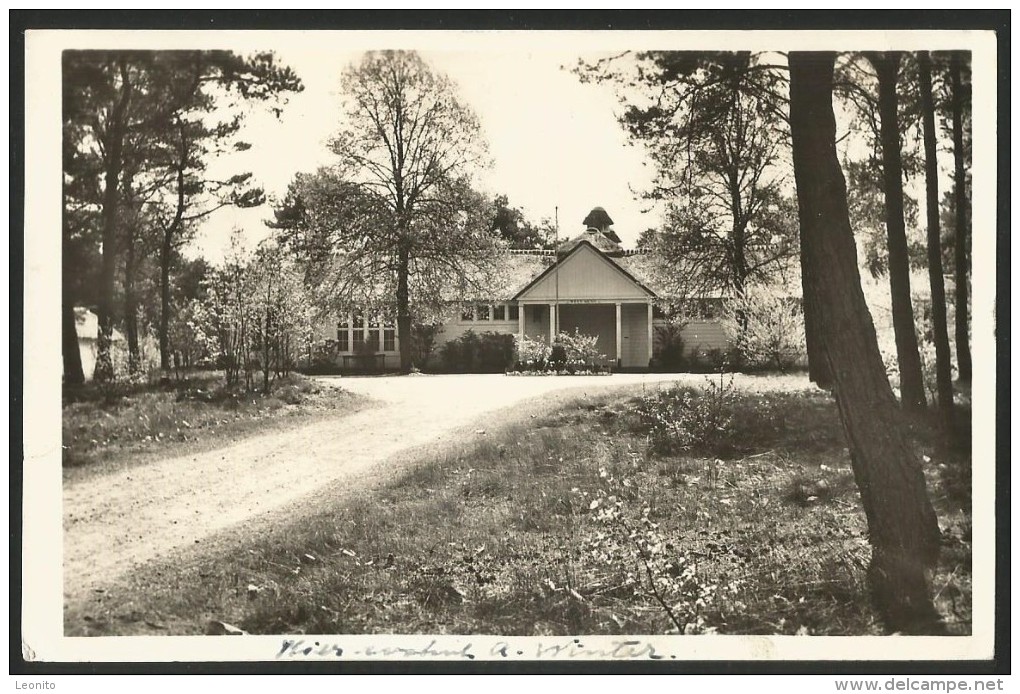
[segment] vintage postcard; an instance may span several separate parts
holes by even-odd
[[[25,345],[22,650],[38,662],[265,661],[608,662],[870,660],[978,661],[993,657],[995,550],[996,35],[989,31],[29,31],[25,38]]]

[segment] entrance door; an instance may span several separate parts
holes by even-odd
[[[607,362],[613,362],[617,359],[616,350],[616,341],[615,304],[560,304],[559,308],[560,314],[560,330],[564,332],[572,332],[576,329],[582,334],[599,336],[597,344],[599,352],[603,354]]]

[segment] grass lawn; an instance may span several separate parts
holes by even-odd
[[[276,380],[268,394],[244,392],[243,387],[226,387],[222,372],[191,372],[184,381],[167,384],[118,384],[102,387],[91,384],[78,388],[67,388],[63,394],[62,423],[63,466],[66,478],[106,471],[127,464],[133,464],[154,458],[187,454],[214,447],[251,434],[271,431],[272,427],[293,424],[286,418],[299,415],[306,421],[311,417],[339,412],[351,413],[367,405],[360,396],[295,374]]]
[[[68,634],[202,633],[209,619],[221,620],[255,633],[489,633],[510,635],[703,633],[856,635],[882,633],[868,598],[865,571],[870,554],[864,520],[833,400],[821,392],[747,394],[707,381],[704,389],[676,389],[665,404],[685,402],[684,430],[666,431],[655,421],[665,402],[637,390],[573,399],[568,405],[487,430],[377,487],[342,498],[309,517],[252,534],[239,547],[182,564],[171,561],[142,568],[98,607],[65,613]],[[970,633],[970,574],[969,458],[940,450],[924,422],[912,426],[926,459],[928,481],[944,534],[941,563],[932,583],[950,633]]]

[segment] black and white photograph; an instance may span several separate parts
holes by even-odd
[[[968,660],[993,657],[996,539],[996,33],[989,31],[118,31],[30,30],[25,37],[25,269],[22,650],[26,661],[547,661]]]

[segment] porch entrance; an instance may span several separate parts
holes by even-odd
[[[560,304],[559,309],[560,313],[559,328],[561,332],[574,332],[575,329],[581,333],[598,337],[598,351],[604,355],[607,362],[615,363],[619,355],[616,354],[616,312],[614,304]]]

